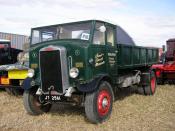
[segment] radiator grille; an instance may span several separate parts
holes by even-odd
[[[53,87],[54,87],[54,90],[60,93],[64,92],[63,91],[62,84],[62,77],[61,66],[60,51],[58,50],[54,50],[52,51],[40,51],[40,65],[41,81],[42,89],[44,92],[48,92],[48,88]]]

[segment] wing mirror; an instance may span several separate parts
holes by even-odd
[[[99,31],[103,33],[106,31],[106,27],[104,25],[99,27]]]

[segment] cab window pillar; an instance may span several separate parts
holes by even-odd
[[[115,46],[114,35],[115,35],[114,32],[114,28],[111,26],[107,25],[106,28],[106,41],[107,45],[114,46]]]
[[[93,39],[93,44],[98,45],[105,45],[105,31],[102,31],[103,26],[104,28],[104,23],[98,22],[96,22],[95,27]]]

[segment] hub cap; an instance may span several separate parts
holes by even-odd
[[[108,104],[108,102],[106,98],[104,98],[102,102],[102,107],[105,108]]]
[[[111,97],[108,91],[107,90],[104,90],[100,91],[98,96],[97,103],[97,109],[100,116],[102,116],[106,115],[109,111],[110,106],[111,102]]]

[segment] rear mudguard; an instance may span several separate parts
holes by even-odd
[[[104,80],[110,83],[111,85],[111,80],[109,76],[105,75],[101,75],[97,77],[96,77],[91,81],[89,83],[83,84],[79,84],[77,87],[77,89],[81,92],[85,92],[86,93],[96,91],[94,90],[98,89],[98,86],[102,80]]]

